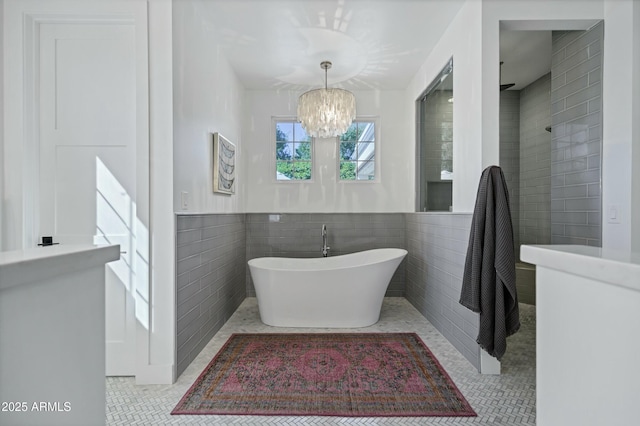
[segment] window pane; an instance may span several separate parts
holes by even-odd
[[[295,123],[291,123],[293,124],[294,132],[294,139],[292,140],[299,141],[310,141],[310,138],[302,126],[301,123],[297,122]]]
[[[312,140],[302,127],[300,123],[293,119],[275,122],[276,144],[276,180],[280,181],[293,180],[307,180],[311,179],[312,160]]]
[[[355,121],[349,128],[340,138],[339,149],[339,180],[375,180],[375,122],[369,122]]]
[[[305,160],[310,161],[311,159],[311,144],[308,142],[304,142],[300,143],[294,143],[295,149],[294,159],[299,160]]]
[[[340,180],[356,180],[356,163],[351,161],[340,161]]]
[[[278,160],[276,163],[276,180],[290,180],[293,176],[293,172],[292,167],[293,163],[289,161]]]
[[[373,122],[358,122],[358,140],[363,141],[375,141],[375,126]]]
[[[372,160],[375,158],[375,143],[371,142],[362,143],[358,143],[358,156],[357,158],[359,161]]]
[[[341,142],[340,145],[340,159],[343,160],[348,160],[355,159],[356,157],[356,142]]]
[[[357,180],[373,180],[375,177],[375,161],[367,161],[365,162],[359,162],[357,172]]]
[[[358,138],[359,133],[358,132],[358,123],[355,122],[351,124],[349,128],[345,133],[341,135],[340,140],[345,141],[356,141]]]
[[[278,122],[276,125],[276,141],[293,141],[294,134],[293,123],[291,122]]]
[[[300,180],[307,180],[311,178],[311,163],[306,161],[301,161],[293,163],[293,178]]]
[[[279,160],[290,160],[292,157],[293,148],[293,144],[291,143],[281,142],[277,142],[276,145],[276,159]]]

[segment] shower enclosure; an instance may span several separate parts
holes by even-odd
[[[416,187],[417,191],[416,204],[416,211],[452,211],[453,157],[453,62],[451,58],[446,65],[416,101],[417,127],[416,160],[417,178]]]
[[[600,22],[587,31],[552,31],[550,37],[552,60],[549,72],[520,90],[506,90],[500,93],[500,165],[505,173],[510,196],[517,259],[521,244],[573,244],[601,246],[601,200],[602,92],[601,84],[603,31],[604,22]],[[519,300],[525,303],[535,303],[534,266],[519,262],[516,270]]]

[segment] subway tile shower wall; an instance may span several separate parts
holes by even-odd
[[[583,244],[601,246],[601,195],[602,97],[602,74],[604,23],[601,22],[588,31],[552,32],[552,54],[551,109],[553,130],[552,134],[551,169],[551,244]]]
[[[520,179],[521,171],[520,164],[521,160],[520,155],[521,148],[520,135],[520,125],[521,121],[520,110],[520,91],[516,90],[500,91],[500,107],[499,162],[504,174],[508,189],[513,226],[514,226],[514,236],[516,252],[519,258],[519,238],[518,227],[520,219]]]
[[[408,254],[405,298],[441,332],[476,368],[480,369],[480,350],[476,342],[479,326],[478,315],[464,307],[459,302],[464,266],[470,231],[472,214],[406,213],[406,238]]]
[[[331,248],[329,255],[333,256],[376,248],[405,248],[405,227],[404,214],[398,213],[330,213],[272,214],[252,213],[246,215],[247,227],[247,260],[265,256],[288,257],[320,257],[322,245],[321,228],[325,223],[328,231],[328,244]],[[386,297],[400,297],[404,296],[405,270],[406,259],[399,266],[391,281],[386,293]],[[255,296],[255,291],[248,268],[246,274],[247,296]]]
[[[246,249],[245,214],[210,214],[208,215],[177,215],[176,257],[176,298],[177,310],[176,315],[177,376],[182,373],[237,308],[246,296],[245,287]]]
[[[550,92],[551,88],[551,73],[548,73],[521,90],[520,105],[520,209],[519,223],[513,222],[519,225],[519,244],[550,244],[551,234],[551,190],[550,186],[551,172],[551,133],[546,130],[546,126],[551,126]]]

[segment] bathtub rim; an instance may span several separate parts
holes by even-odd
[[[408,253],[407,249],[395,248],[375,248],[335,256],[321,257],[303,257],[299,258],[280,256],[276,256],[258,257],[247,261],[248,267],[278,271],[296,271],[313,272],[327,270],[337,270],[370,265],[406,257]],[[308,267],[302,268],[292,268],[292,265],[297,266],[308,265]],[[347,263],[351,258],[360,260],[352,263]],[[288,262],[286,266],[277,264],[285,261]],[[382,252],[383,253],[395,254],[381,257]]]

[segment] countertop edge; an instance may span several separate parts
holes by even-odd
[[[542,246],[536,245],[521,245],[521,259],[526,262],[590,279],[640,292],[640,264],[624,259],[624,253],[604,250],[595,247],[562,245],[557,246],[549,245]],[[636,253],[627,253],[629,260]],[[607,255],[613,254],[621,255],[614,258]]]
[[[0,290],[27,283],[39,281],[60,275],[88,269],[116,260],[120,258],[120,245],[61,245],[53,247],[45,247],[7,252],[0,252]]]

